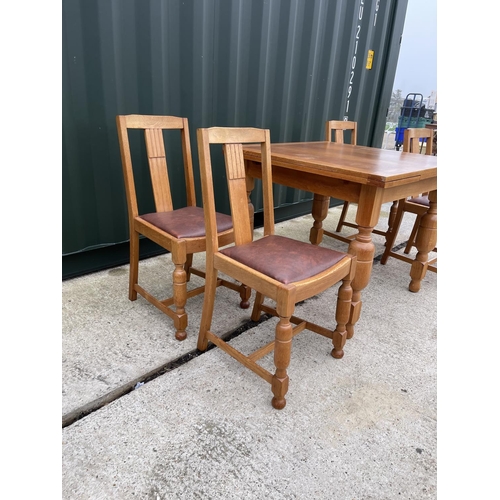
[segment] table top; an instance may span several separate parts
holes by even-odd
[[[355,182],[361,184],[372,185],[385,188],[426,179],[437,178],[437,157],[430,155],[422,155],[370,147],[341,144],[325,141],[313,142],[275,143],[271,144],[271,159],[273,166],[279,166],[298,171]],[[256,145],[243,146],[244,159],[260,162],[261,156],[261,147]]]

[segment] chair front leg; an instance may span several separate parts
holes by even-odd
[[[272,399],[272,406],[276,409],[283,409],[286,404],[285,396],[288,390],[289,382],[289,378],[286,370],[290,363],[293,329],[290,320],[290,316],[284,317],[280,316],[279,321],[276,327],[275,339],[274,360],[276,370],[271,383],[274,396]]]
[[[180,341],[184,340],[187,336],[186,330],[188,322],[187,314],[185,310],[185,306],[187,299],[187,284],[186,279],[185,262],[180,263],[175,263],[175,269],[173,273],[173,295],[175,307],[176,307],[174,321],[174,326],[176,330],[175,338]]]

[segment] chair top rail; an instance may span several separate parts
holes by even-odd
[[[129,115],[119,115],[124,121],[127,128],[136,129],[160,128],[163,129],[184,129],[186,119],[182,117],[153,115],[142,115],[133,114]]]

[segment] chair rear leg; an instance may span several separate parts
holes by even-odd
[[[186,330],[188,322],[187,314],[185,310],[185,306],[187,299],[187,287],[185,266],[185,262],[179,263],[175,263],[175,269],[173,273],[173,296],[175,308],[174,326],[176,330],[175,338],[180,341],[184,340],[187,336]]]
[[[189,282],[190,280],[191,274],[191,270],[193,259],[193,254],[187,254],[186,258],[186,262],[184,266],[186,273],[186,282]]]
[[[210,269],[207,267],[206,271],[204,297],[200,327],[198,337],[197,348],[202,351],[206,350],[208,346],[208,342],[206,332],[210,330],[212,321],[216,290],[217,288],[217,269]]]
[[[134,301],[137,299],[137,291],[135,290],[135,286],[138,282],[139,249],[139,234],[135,230],[131,229],[130,232],[130,255],[129,278],[129,300]]]
[[[409,253],[411,249],[415,244],[415,240],[417,231],[421,221],[422,217],[421,215],[417,215],[411,233],[404,251],[405,254],[409,254]]]
[[[392,204],[389,212],[388,221],[387,232],[390,232],[393,228],[397,212],[398,204],[398,200],[394,200]],[[385,246],[387,243],[387,239],[384,244]]]
[[[344,201],[344,203],[340,217],[338,223],[336,230],[336,232],[340,232],[342,229],[348,210],[349,206],[349,202],[348,201]]]
[[[250,304],[250,300],[252,289],[246,285],[242,283],[240,287],[240,292],[239,290],[241,300],[240,303],[240,308],[245,309],[249,308]]]
[[[386,243],[384,252],[381,258],[381,264],[385,265],[389,257],[395,242],[397,234],[398,234],[404,212],[403,211],[404,200],[400,200],[398,203],[398,209],[392,227],[388,231],[386,235]]]
[[[260,292],[256,292],[256,297],[254,302],[254,306],[252,311],[251,318],[252,321],[258,321],[260,317],[261,307],[263,303],[264,299],[264,295]]]

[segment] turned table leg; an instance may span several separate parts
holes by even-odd
[[[409,285],[409,290],[416,293],[420,290],[422,278],[424,278],[428,268],[428,254],[435,248],[437,241],[437,191],[430,191],[429,196],[430,205],[426,214],[421,219],[416,238],[415,245],[417,248],[418,252],[412,264],[410,272],[411,281]]]
[[[361,300],[361,292],[368,284],[370,279],[375,251],[375,246],[372,241],[371,234],[374,227],[362,227],[358,226],[359,231],[354,240],[350,243],[348,251],[351,255],[356,255],[357,259],[356,272],[352,285],[353,292],[352,296],[350,317],[347,326],[347,339],[353,338],[354,333],[354,326],[360,317],[362,301]]]
[[[328,212],[330,197],[318,194],[314,194],[312,209],[312,216],[314,220],[313,226],[310,231],[310,235],[309,240],[312,244],[317,245],[321,243],[323,236],[322,222],[326,217]]]
[[[360,195],[356,216],[356,222],[358,226],[358,232],[349,245],[348,252],[357,257],[356,273],[352,283],[353,294],[351,304],[351,309],[349,321],[346,327],[348,340],[354,336],[354,327],[360,316],[362,303],[361,298],[361,292],[368,284],[370,280],[375,252],[375,246],[371,238],[372,232],[378,221],[380,215],[382,200],[382,191],[373,186],[363,186]]]

